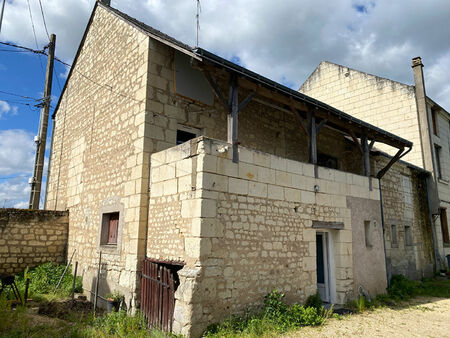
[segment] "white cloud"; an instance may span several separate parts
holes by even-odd
[[[412,84],[411,58],[420,55],[425,65],[425,76],[429,95],[450,111],[449,81],[445,78],[449,60],[450,46],[447,42],[450,35],[448,20],[450,16],[450,2],[435,0],[349,0],[335,1],[323,0],[309,1],[287,0],[275,3],[269,0],[203,0],[200,18],[200,46],[227,58],[239,57],[243,65],[277,81],[290,84],[295,88],[299,87],[307,77],[322,60],[327,60],[377,75]],[[145,1],[111,0],[113,6],[138,19],[193,46],[195,45],[196,27],[196,0],[149,0]],[[89,18],[95,0],[42,0],[49,32],[57,35],[57,55],[71,63]],[[7,1],[2,34],[8,40],[34,47],[34,43],[26,0]],[[40,48],[48,42],[42,23],[38,2],[30,1]]]
[[[34,163],[35,151],[35,145],[33,139],[33,134],[27,132],[23,130],[5,130],[0,132],[0,206],[23,208],[28,207],[28,203],[30,191],[28,180],[32,175]],[[43,179],[41,197],[41,205],[45,194],[46,176],[48,164],[48,156],[44,160]]]
[[[18,107],[16,106],[11,106],[8,102],[1,100],[0,101],[0,119],[6,116],[7,115],[11,115],[13,116],[18,114]]]
[[[6,181],[7,182],[0,182],[0,207],[16,207],[27,208],[30,192],[30,187],[27,182],[27,179],[23,177],[17,177]]]
[[[33,171],[35,146],[33,139],[33,134],[30,133],[23,130],[4,130],[0,132],[0,175],[7,175],[29,173]]]

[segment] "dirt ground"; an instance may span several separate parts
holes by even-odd
[[[322,327],[305,327],[284,337],[395,337],[450,337],[450,299],[419,297],[411,301],[406,305],[395,309],[389,308],[383,308],[372,311],[368,311],[361,314],[343,316],[341,320],[335,318],[328,320]]]

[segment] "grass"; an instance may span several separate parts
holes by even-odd
[[[45,263],[32,269],[25,268],[25,271],[15,276],[15,281],[21,295],[23,296],[25,292],[26,279],[30,280],[28,292],[28,298],[33,298],[34,300],[49,301],[57,299],[65,298],[71,295],[73,282],[72,266],[69,266],[56,292],[54,292],[59,281],[63,273],[65,266],[52,263]],[[79,275],[76,279],[75,288],[74,292],[82,292],[82,279]],[[6,294],[7,299],[12,299],[14,296],[9,288]]]
[[[331,314],[333,310],[325,310],[322,306],[322,302],[317,294],[309,297],[305,306],[297,304],[289,306],[283,302],[284,294],[278,292],[275,290],[264,298],[264,305],[262,309],[253,313],[249,312],[242,316],[233,315],[222,323],[209,326],[205,333],[205,337],[248,337],[271,336],[297,329],[304,326],[317,326],[322,324]]]
[[[394,275],[391,279],[390,285],[387,289],[387,293],[377,295],[374,300],[369,302],[365,297],[361,296],[347,305],[349,308],[358,313],[385,306],[398,306],[412,298],[419,296],[445,298],[450,298],[450,280],[429,279],[425,279],[421,281],[417,281],[411,280],[401,275]]]
[[[138,313],[132,316],[123,311],[114,312],[93,318],[92,304],[81,301],[76,306],[68,300],[62,300],[70,294],[73,278],[70,273],[63,280],[60,290],[54,295],[53,291],[64,267],[50,264],[44,264],[17,277],[16,281],[23,294],[25,278],[31,278],[30,290],[34,301],[39,303],[40,309],[45,315],[34,315],[21,305],[11,309],[11,302],[4,296],[0,298],[0,337],[7,337],[157,337],[168,337],[167,333],[147,328],[145,319]],[[309,296],[305,305],[295,304],[290,306],[284,303],[284,294],[274,291],[265,297],[264,303],[259,310],[251,311],[239,316],[233,315],[222,323],[209,326],[204,335],[208,337],[245,337],[276,336],[306,326],[320,326],[330,317],[343,321],[345,316],[332,314],[332,310],[324,310],[319,294]],[[401,276],[393,276],[386,294],[380,295],[370,302],[362,296],[348,305],[356,312],[362,312],[385,306],[399,306],[415,296],[422,296],[450,298],[450,280],[433,280],[413,281]],[[433,311],[428,308],[419,305],[421,311]],[[77,290],[81,290],[81,281],[77,281]]]

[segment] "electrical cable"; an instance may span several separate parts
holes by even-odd
[[[45,19],[43,8],[41,1],[42,0],[39,0],[39,3],[42,16],[44,26],[47,36],[50,42],[50,35],[49,35]]]
[[[33,19],[31,9],[29,0],[27,0],[27,1],[29,12],[31,23],[32,28],[35,42],[37,50],[39,48],[36,35]],[[45,78],[45,73],[41,58],[39,55],[39,59],[42,72]]]

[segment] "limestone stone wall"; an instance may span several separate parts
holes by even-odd
[[[448,112],[438,108],[435,113],[438,130],[436,136],[432,131],[432,138],[433,144],[441,147],[440,154],[440,158],[442,178],[437,180],[437,185],[440,202],[440,208],[447,208],[447,223],[450,224],[450,150],[449,146],[450,142],[450,130],[449,126],[450,120]],[[450,243],[444,243],[442,234],[440,218],[436,218],[436,232],[439,250],[441,257],[445,260],[444,265],[445,267],[447,263],[445,257],[446,255],[450,255]],[[436,153],[435,155],[435,161],[437,161]]]
[[[0,209],[0,274],[15,274],[24,271],[26,267],[31,268],[47,262],[52,262],[60,264],[65,263],[66,256],[68,229],[68,213],[63,211],[24,210],[22,209]]]
[[[430,277],[433,273],[433,260],[432,237],[429,215],[427,205],[426,188],[425,179],[422,173],[416,169],[409,168],[405,162],[394,164],[381,180],[381,185],[385,226],[386,252],[389,274],[402,274],[410,278],[419,279],[425,276]],[[386,165],[389,159],[384,156],[377,156],[375,164],[378,171]],[[405,238],[405,230],[407,226],[411,227],[412,238],[409,244]],[[393,236],[397,236],[397,243],[393,243]],[[392,233],[396,230],[397,234]]]
[[[149,103],[146,134],[151,144],[149,148],[153,152],[161,151],[176,145],[176,133],[179,126],[187,126],[199,129],[202,136],[223,140],[227,140],[227,113],[219,102],[215,100],[213,106],[202,105],[177,94],[175,89],[176,75],[174,75],[174,60],[176,51],[158,41],[150,39],[149,48],[149,73],[147,95]],[[281,111],[253,100],[239,114],[239,141],[242,146],[299,161],[308,162],[307,139],[301,127],[293,114]],[[342,134],[330,129],[325,126],[318,136],[318,152],[332,156],[338,159],[339,169],[359,174],[362,174],[362,160],[355,145],[344,138]],[[229,74],[222,71],[217,70],[211,72],[225,96],[228,94]],[[243,100],[250,93],[241,88],[239,92],[239,100]],[[272,104],[277,103],[265,100]]]
[[[197,336],[209,324],[223,319],[231,314],[262,304],[264,296],[275,288],[285,293],[288,302],[304,302],[309,295],[316,292],[316,231],[329,233],[331,269],[330,284],[332,302],[343,304],[354,296],[352,229],[352,210],[347,201],[348,196],[375,203],[368,204],[370,216],[379,209],[379,193],[376,181],[371,192],[368,178],[340,171],[319,167],[319,178],[315,179],[312,165],[240,147],[240,163],[232,163],[230,145],[222,141],[200,138],[152,155],[147,256],[153,258],[182,261],[186,264],[179,272],[180,285],[176,293],[174,331]],[[341,230],[327,228],[328,221],[343,225]],[[380,281],[385,284],[385,276],[380,276]]]
[[[112,290],[118,290],[125,295],[127,306],[133,305],[137,297],[139,263],[144,259],[148,195],[148,166],[150,150],[145,135],[147,101],[146,101],[149,37],[102,6],[98,5],[93,15],[91,23],[56,112],[56,125],[46,208],[52,210],[70,210],[69,223],[68,255],[76,250],[74,260],[79,262],[79,269],[86,290],[93,290],[100,251],[102,252],[102,270],[100,284],[100,296]],[[102,213],[120,212],[118,245],[100,245],[100,233]]]
[[[382,78],[325,61],[322,61],[316,69],[302,86],[299,91],[345,112],[353,116],[413,142],[414,146],[412,151],[405,156],[405,160],[423,168],[421,145],[417,115],[414,87],[390,80]],[[387,146],[377,144],[376,147],[394,156],[397,150]]]

